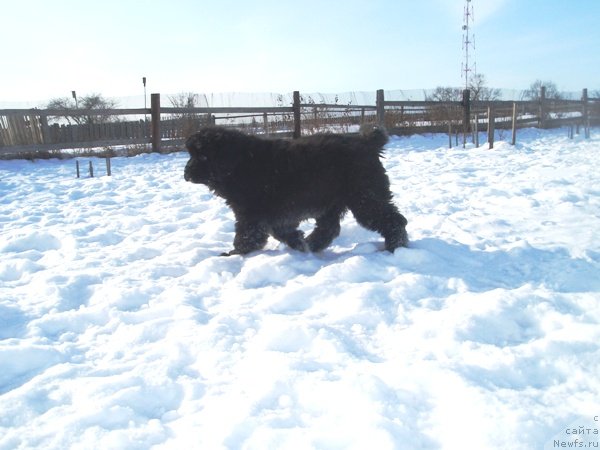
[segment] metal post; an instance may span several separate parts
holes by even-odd
[[[144,109],[147,109],[147,100],[146,83],[146,77],[144,77],[142,78],[144,89]],[[147,121],[147,114],[145,114],[145,121]]]
[[[144,77],[142,78],[144,90],[144,109],[148,108],[147,107],[147,102],[146,85],[146,77]]]

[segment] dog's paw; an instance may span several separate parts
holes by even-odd
[[[386,239],[385,244],[385,249],[391,253],[393,253],[398,248],[405,248],[409,246],[409,242],[408,235],[405,230],[401,230],[403,231],[392,239]]]
[[[279,235],[281,242],[285,244],[292,249],[301,252],[306,253],[311,251],[309,244],[304,237],[304,233],[298,229],[293,232],[289,233],[285,235]]]
[[[311,250],[309,245],[303,238],[299,243],[294,249],[301,252],[306,253],[310,252]]]

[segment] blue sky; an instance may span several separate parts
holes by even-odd
[[[0,72],[0,101],[34,101],[70,95],[73,89],[81,95],[94,92],[109,96],[143,95],[142,76],[148,78],[148,91],[169,94],[181,92],[320,92],[373,91],[377,89],[420,89],[461,85],[463,0],[167,0],[97,0],[0,0],[2,57]],[[489,87],[524,89],[537,79],[552,80],[563,91],[600,90],[600,0],[473,0],[477,71],[485,75]]]

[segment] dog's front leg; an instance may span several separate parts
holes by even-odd
[[[263,248],[268,240],[268,233],[265,227],[258,223],[241,220],[237,220],[235,227],[234,249],[227,253],[222,254],[222,256],[229,256],[239,254],[243,255]]]

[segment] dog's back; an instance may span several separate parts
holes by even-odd
[[[362,127],[358,136],[354,134],[345,134],[323,133],[303,137],[288,142],[280,147],[286,148],[294,152],[298,151],[305,152],[309,152],[313,151],[321,153],[325,151],[340,153],[339,157],[343,158],[343,154],[347,152],[357,153],[351,157],[362,159],[362,157],[370,158],[375,155],[382,156],[383,148],[388,141],[388,136],[386,132],[383,128],[371,125],[367,127]]]

